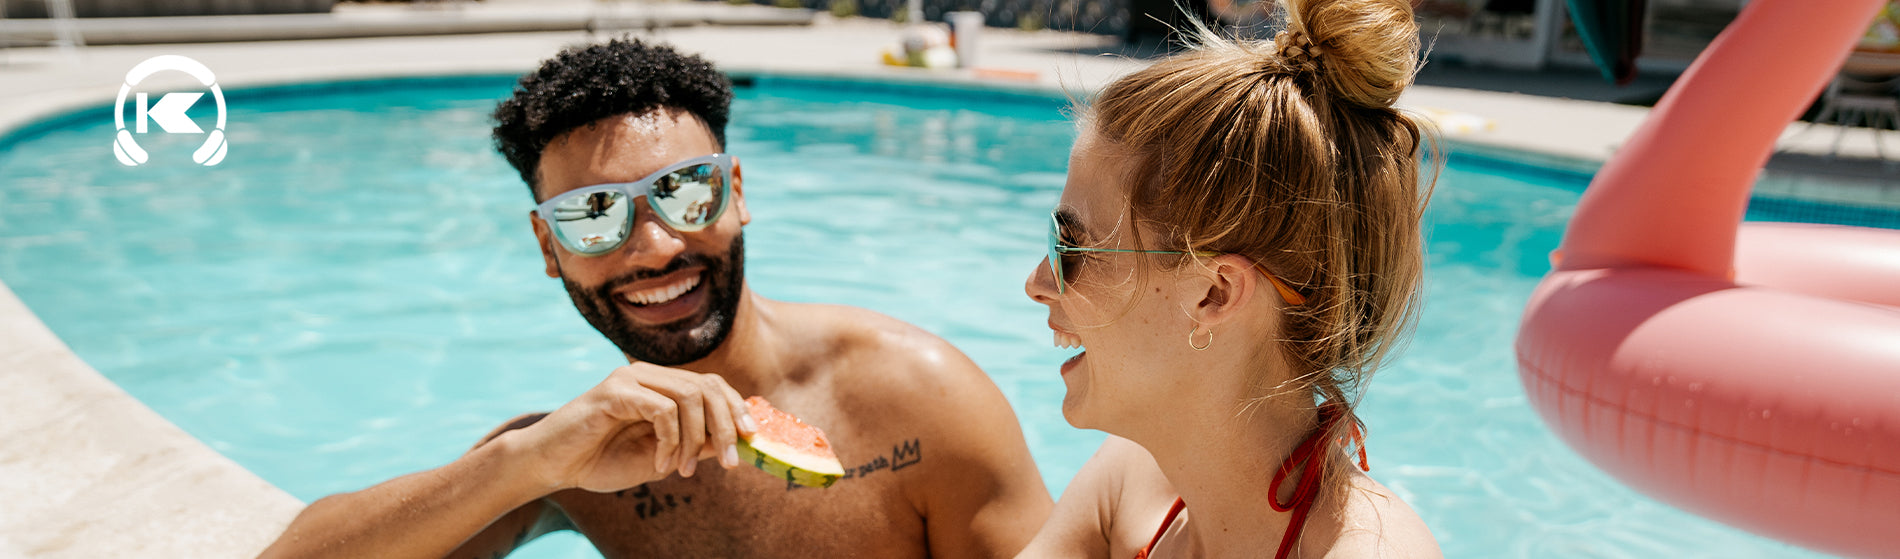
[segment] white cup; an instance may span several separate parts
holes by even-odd
[[[952,35],[952,40],[957,58],[957,67],[962,68],[975,67],[978,39],[985,24],[986,19],[983,13],[972,11],[958,11],[945,13],[945,21],[949,23]]]

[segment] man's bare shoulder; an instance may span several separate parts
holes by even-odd
[[[867,309],[833,305],[803,305],[783,309],[811,328],[813,358],[826,363],[822,382],[859,440],[892,449],[866,463],[848,464],[847,476],[879,476],[892,481],[926,521],[930,555],[948,557],[1012,556],[1025,546],[1048,515],[1052,501],[1035,466],[1013,410],[995,383],[970,359],[945,340],[921,328]]]
[[[973,361],[944,339],[919,327],[872,310],[843,305],[798,303],[787,303],[786,310],[801,314],[801,319],[822,328],[824,342],[818,345],[830,354],[826,357],[841,365],[835,369],[842,376],[838,380],[881,390],[925,390],[940,388],[945,384],[977,383],[993,386]]]
[[[1351,478],[1352,487],[1342,513],[1342,528],[1339,538],[1324,556],[1340,558],[1378,558],[1437,559],[1442,555],[1429,529],[1416,512],[1393,492],[1368,476],[1355,470]]]
[[[817,345],[830,363],[827,384],[844,412],[859,418],[874,418],[875,429],[896,431],[904,440],[919,439],[926,446],[943,451],[940,455],[1007,454],[1009,460],[1026,459],[1027,452],[1015,414],[999,388],[973,361],[947,341],[919,327],[868,309],[837,305],[803,305],[787,308],[826,334]],[[1002,451],[1020,446],[1023,452]]]

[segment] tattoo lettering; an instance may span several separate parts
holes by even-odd
[[[615,491],[616,498],[630,498],[635,499],[634,509],[641,520],[654,517],[664,512],[669,512],[683,505],[690,505],[693,500],[691,495],[679,495],[654,492],[651,488],[645,485],[641,485],[631,490]]]
[[[857,468],[857,477],[863,477],[878,470],[889,468],[889,463],[886,457],[881,456]]]
[[[921,444],[920,439],[911,439],[892,446],[892,452],[887,456],[879,456],[861,465],[854,467],[846,467],[843,479],[861,478],[880,470],[897,471],[918,464],[921,460]]]

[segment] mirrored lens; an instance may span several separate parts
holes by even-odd
[[[558,235],[570,250],[578,253],[596,254],[612,250],[620,245],[625,239],[632,214],[631,200],[623,192],[607,191],[557,198],[552,222]]]
[[[692,229],[703,227],[718,219],[717,213],[722,209],[726,176],[718,166],[711,164],[700,164],[684,168],[660,177],[650,187],[649,197],[653,206],[664,219],[677,228]]]

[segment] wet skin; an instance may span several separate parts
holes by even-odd
[[[698,431],[682,423],[683,445],[707,441],[695,456],[663,479],[622,487],[609,483],[558,491],[511,511],[465,542],[450,557],[494,557],[550,530],[573,529],[588,537],[607,557],[984,557],[1013,554],[1027,543],[1052,505],[1010,409],[993,383],[967,358],[940,338],[891,318],[851,307],[770,301],[741,286],[729,335],[703,358],[663,369],[714,375],[737,395],[759,395],[825,431],[849,473],[827,489],[797,488],[747,465],[726,469],[711,419]],[[721,150],[705,125],[685,112],[657,111],[606,119],[559,137],[543,151],[538,194],[542,199],[588,185],[635,180],[675,162]],[[585,290],[634,273],[662,270],[684,254],[727,255],[750,216],[745,207],[743,174],[735,173],[732,207],[712,226],[690,233],[672,230],[638,203],[634,229],[624,247],[594,258],[570,253],[555,240],[543,222],[532,219],[549,274]],[[707,279],[669,303],[647,307],[612,300],[633,330],[701,328],[713,302]],[[512,420],[489,437],[512,437],[511,445],[532,439],[543,413]],[[704,270],[691,268],[635,281],[615,293],[657,289]],[[636,365],[639,374],[657,374],[658,366]]]

